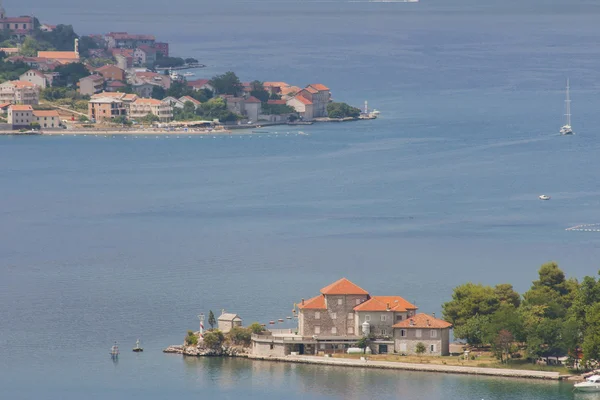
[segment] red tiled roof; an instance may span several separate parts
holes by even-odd
[[[404,312],[408,310],[413,310],[418,308],[399,296],[372,296],[370,299],[359,305],[354,308],[355,311],[387,311],[387,310],[399,312]]]
[[[208,79],[197,79],[199,80],[188,81],[188,86],[195,87],[200,87],[204,85],[209,84],[210,80]]]
[[[54,110],[34,110],[33,113],[34,116],[39,117],[59,117],[59,115],[58,111]]]
[[[313,104],[312,101],[311,101],[300,95],[296,95],[298,96],[293,97],[302,103],[306,105],[311,105]]]
[[[31,73],[33,73],[38,76],[42,78],[46,78],[44,74],[38,70],[32,69],[28,71],[24,74]]]
[[[122,71],[119,67],[116,66],[111,64],[106,64],[108,65],[105,65],[96,69],[95,71],[100,72],[102,72],[110,70],[116,68]]]
[[[3,109],[10,106],[13,103],[7,102],[9,103],[4,103],[0,104],[0,109]]]
[[[253,96],[251,96],[244,101],[247,103],[261,103],[261,101],[255,97]]]
[[[11,81],[7,82],[18,88],[29,87],[34,87],[36,86],[32,83],[28,81],[14,80],[16,81]]]
[[[394,325],[393,324],[393,328],[433,328],[440,329],[453,327],[451,323],[445,321],[423,313],[419,313],[414,316],[409,318]]]
[[[156,49],[153,48],[147,45],[140,45],[142,46],[138,46],[138,49],[143,51],[147,53],[156,53]]]
[[[312,94],[317,94],[318,92],[318,90],[314,88],[309,86],[304,89],[305,90]]]
[[[127,87],[125,86],[127,85],[120,81],[112,81],[107,84],[108,87],[114,88]]]
[[[304,301],[304,304],[301,303],[297,305],[299,309],[326,309],[325,298],[323,295],[319,295],[306,301]]]
[[[267,104],[281,105],[285,105],[286,103],[286,101],[284,100],[275,100],[271,99],[269,100],[268,100]]]
[[[201,104],[201,102],[197,100],[190,96],[183,96],[178,100],[183,102],[185,102],[184,103],[188,101],[193,103],[193,104],[197,105]]]
[[[327,91],[331,90],[329,88],[322,84],[310,84],[309,86],[319,91]]]
[[[368,295],[368,292],[358,286],[347,279],[343,278],[321,289],[321,293],[325,295]]]
[[[14,111],[31,111],[34,109],[30,106],[32,105],[13,105],[8,108]]]
[[[4,17],[3,22],[8,23],[32,23],[33,18],[31,17],[8,17],[10,18],[5,18]]]
[[[263,85],[265,87],[269,87],[280,88],[289,87],[290,85],[285,82],[264,82]]]
[[[157,105],[161,105],[163,101],[159,100],[150,98],[138,98],[132,103],[134,104],[138,104]]]

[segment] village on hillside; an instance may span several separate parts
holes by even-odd
[[[197,71],[204,66],[192,58],[172,57],[169,52],[169,43],[157,41],[153,35],[115,32],[99,35],[78,36],[70,25],[53,25],[41,23],[33,16],[7,17],[4,8],[0,6],[0,25],[4,29],[0,35],[0,131],[17,131],[90,128],[103,129],[133,127],[158,127],[171,129],[185,127],[249,127],[273,124],[310,124],[314,121],[335,121],[376,118],[377,112],[362,111],[346,104],[333,102],[330,89],[321,82],[298,86],[284,82],[243,82],[232,72],[200,79],[191,70]]]

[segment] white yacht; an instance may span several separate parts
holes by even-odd
[[[190,77],[195,75],[195,73],[191,72],[186,72],[182,75],[185,77]]]
[[[566,123],[560,130],[560,134],[563,135],[573,135],[574,133],[571,126],[571,109],[570,105],[571,101],[570,98],[570,94],[569,79],[567,79],[566,96],[565,104],[566,106]]]
[[[540,195],[539,198],[541,200],[550,200],[551,198],[550,196],[543,194],[544,195]]]
[[[574,388],[579,391],[588,392],[600,392],[600,375],[593,375],[589,377],[583,382],[574,385]]]

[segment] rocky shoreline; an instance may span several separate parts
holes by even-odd
[[[163,350],[164,353],[180,354],[185,356],[204,357],[249,357],[249,349],[247,348],[236,346],[221,346],[220,348],[216,349],[207,348],[200,345],[198,346],[190,345],[192,346],[180,345],[171,345]]]

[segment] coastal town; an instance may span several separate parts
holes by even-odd
[[[4,8],[0,6],[0,24],[4,29],[0,50],[0,132],[38,132],[96,130],[129,130],[160,129],[164,131],[183,128],[210,129],[223,129],[246,128],[278,124],[311,124],[317,121],[340,121],[377,118],[378,112],[367,107],[363,110],[341,103],[333,102],[330,88],[322,83],[310,83],[298,86],[280,81],[242,81],[232,72],[210,77],[198,77],[190,70],[199,71],[203,66],[194,58],[171,57],[168,43],[158,41],[152,34],[133,34],[125,32],[110,32],[105,34],[77,36],[71,26],[40,23],[34,16],[8,17]]]

